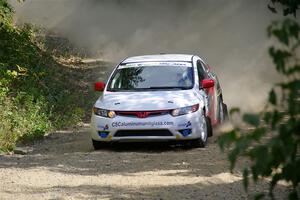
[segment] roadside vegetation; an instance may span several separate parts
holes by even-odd
[[[30,25],[15,26],[13,22],[14,11],[6,0],[0,0],[0,151],[5,152],[12,151],[15,147],[17,142],[27,142],[44,136],[48,132],[55,129],[77,124],[84,116],[86,111],[84,105],[88,105],[93,101],[87,92],[82,92],[87,87],[79,84],[80,77],[74,75],[74,68],[62,64],[59,60],[73,59],[80,55],[71,51],[74,49],[65,45],[58,49],[50,46],[49,38],[43,35],[41,31]]]
[[[267,29],[268,36],[274,41],[274,46],[269,47],[269,54],[272,59],[278,73],[282,75],[283,81],[274,85],[269,94],[269,98],[264,110],[260,114],[247,113],[242,115],[242,120],[253,128],[249,131],[245,131],[240,124],[236,125],[232,130],[219,137],[219,144],[222,150],[227,149],[230,164],[230,169],[233,170],[240,157],[250,160],[244,167],[243,174],[243,181],[246,192],[251,180],[256,183],[265,178],[269,178],[269,192],[256,194],[255,199],[260,199],[268,197],[275,199],[276,197],[273,192],[279,182],[284,180],[289,186],[289,194],[287,198],[292,199],[300,199],[300,97],[300,35],[300,28],[299,21],[296,21],[296,15],[300,5],[300,1],[271,0],[268,8],[275,13],[283,11],[284,19],[281,21],[274,21]],[[230,111],[232,115],[239,113],[239,109],[235,108]]]

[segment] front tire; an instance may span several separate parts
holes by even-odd
[[[205,116],[205,112],[202,117],[203,118],[202,122],[202,126],[201,130],[202,129],[200,134],[200,138],[196,139],[191,141],[191,146],[194,148],[204,148],[206,146],[208,135],[209,137],[209,127],[211,127],[209,118]]]
[[[211,121],[209,117],[204,117],[206,118],[207,128],[208,137],[212,137],[213,135],[213,127],[212,129]]]

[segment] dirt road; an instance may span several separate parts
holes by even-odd
[[[181,147],[171,147],[164,144],[128,144],[118,145],[99,151],[93,151],[88,134],[88,124],[86,126],[74,131],[63,131],[51,134],[44,139],[31,146],[32,151],[25,155],[0,155],[0,199],[121,199],[247,199],[251,196],[244,192],[241,179],[241,175],[238,170],[233,174],[229,173],[225,154],[221,154],[214,138],[210,139],[208,146],[204,149],[189,149]],[[262,191],[267,189],[263,183],[263,187],[252,188],[251,192],[258,190]]]
[[[220,152],[219,148],[215,141],[216,137],[210,138],[207,148],[203,149],[189,149],[181,147],[171,147],[165,144],[126,144],[118,145],[99,151],[94,151],[91,144],[88,131],[89,127],[85,126],[75,130],[57,132],[49,135],[29,148],[30,152],[25,155],[0,155],[0,200],[25,199],[35,200],[46,199],[166,199],[241,199],[248,199],[254,191],[267,191],[266,183],[252,188],[248,194],[243,191],[242,178],[239,168],[233,174],[229,173],[227,157]],[[88,67],[89,63],[85,63],[82,68],[75,68],[74,75],[80,75],[76,80],[81,80],[87,94],[91,84],[96,81],[103,81],[110,71],[112,64],[102,63]],[[278,188],[278,194],[283,195],[282,188]],[[87,104],[87,112],[91,105]],[[90,100],[94,102],[93,95]]]

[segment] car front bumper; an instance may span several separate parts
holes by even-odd
[[[180,116],[174,117],[169,114],[159,116],[155,116],[146,118],[140,118],[124,116],[117,116],[114,118],[107,118],[99,116],[92,114],[91,123],[91,136],[93,140],[100,141],[125,141],[159,141],[182,140],[187,140],[196,139],[201,137],[202,126],[203,120],[203,116],[200,110],[196,112]]]

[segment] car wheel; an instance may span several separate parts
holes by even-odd
[[[220,124],[224,122],[224,114],[223,105],[223,101],[221,97],[219,100],[219,122]]]
[[[107,142],[103,142],[94,140],[92,140],[92,143],[95,150],[97,150],[101,149],[105,147],[107,147]]]
[[[208,135],[209,127],[208,129],[209,123],[210,123],[208,119],[210,119],[204,115],[203,114],[202,121],[202,126],[201,130],[202,128],[200,135],[201,135],[200,138],[196,139],[192,141],[191,142],[192,147],[197,148],[204,148],[206,146]]]
[[[211,121],[209,117],[205,117],[206,119],[207,129],[208,137],[212,137],[213,135],[213,129],[211,123]]]

